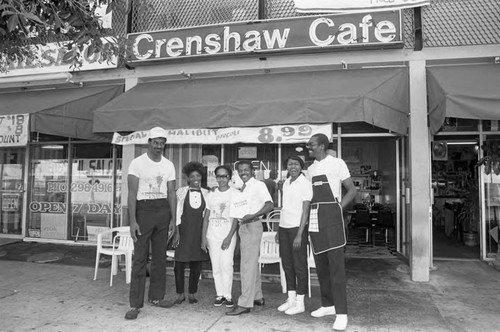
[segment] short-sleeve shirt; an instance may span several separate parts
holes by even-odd
[[[137,195],[137,200],[164,199],[168,197],[167,181],[175,180],[175,168],[172,162],[162,156],[161,161],[157,162],[150,159],[146,152],[144,154],[136,158],[131,162],[128,170],[128,174],[138,177],[139,181]]]
[[[273,202],[272,198],[266,186],[263,181],[259,181],[252,177],[245,184],[245,188],[243,192],[248,198],[249,210],[249,214],[253,214],[259,211],[264,206],[267,201]]]
[[[288,178],[283,184],[283,205],[281,211],[280,221],[279,226],[285,228],[290,228],[299,227],[303,210],[303,201],[311,201],[313,194],[311,182],[303,175],[299,175],[296,181],[290,182],[291,178]]]
[[[231,198],[237,191],[236,189],[230,188],[222,193],[218,188],[208,194],[206,207],[210,212],[210,214],[207,232],[207,238],[223,240],[227,237],[232,226],[232,221],[229,216],[229,212],[231,203]]]
[[[314,162],[308,169],[308,176],[311,181],[314,176],[325,174],[328,180],[331,189],[334,196],[341,202],[341,196],[342,182],[350,177],[350,173],[346,164],[342,159],[328,155],[320,161],[316,160]]]

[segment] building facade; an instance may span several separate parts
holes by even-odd
[[[409,260],[413,281],[427,281],[434,256],[433,240],[443,228],[447,238],[463,242],[476,233],[477,245],[472,247],[478,259],[493,260],[498,249],[498,225],[496,206],[499,178],[495,171],[485,173],[485,166],[474,167],[478,160],[495,152],[480,147],[495,146],[499,136],[500,100],[497,86],[500,80],[500,3],[496,1],[464,1],[437,0],[420,9],[335,15],[325,14],[304,15],[296,13],[292,0],[230,1],[162,1],[134,2],[126,21],[117,13],[117,22],[122,22],[132,43],[126,66],[72,72],[71,82],[83,82],[83,88],[67,82],[56,85],[60,105],[28,103],[30,96],[39,101],[36,92],[55,84],[57,80],[48,76],[34,84],[35,73],[17,80],[0,77],[0,115],[30,115],[29,137],[25,145],[17,147],[6,145],[0,151],[3,156],[1,235],[40,241],[92,241],[99,228],[126,223],[127,167],[131,160],[145,150],[139,133],[159,124],[168,129],[172,138],[165,154],[178,168],[178,185],[182,184],[181,166],[189,160],[203,161],[209,171],[217,164],[234,162],[240,158],[252,159],[262,180],[274,170],[284,177],[282,162],[289,154],[300,154],[309,162],[303,143],[316,131],[325,131],[332,136],[332,147],[347,163],[358,190],[357,202],[385,204],[394,212],[394,243],[396,250]],[[105,97],[90,97],[80,104],[70,94],[89,89],[109,94]],[[81,117],[88,119],[92,129],[83,135]],[[45,99],[56,100],[53,90],[45,89]],[[60,132],[58,128],[69,128],[70,119],[74,120],[73,131]],[[19,103],[7,109],[3,100],[15,100]]]

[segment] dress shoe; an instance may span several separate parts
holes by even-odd
[[[174,302],[174,304],[180,304],[185,301],[186,298],[184,297],[180,298],[177,298]]]
[[[193,298],[189,298],[188,301],[190,304],[195,304],[199,302],[196,298],[192,297]]]
[[[125,318],[125,319],[130,320],[135,320],[137,317],[140,311],[140,309],[138,308],[132,308],[126,313]]]
[[[236,306],[230,311],[226,312],[226,315],[233,316],[241,315],[242,314],[246,314],[250,313],[251,309],[250,308],[246,308],[238,306]]]
[[[161,299],[157,300],[150,300],[148,301],[151,305],[162,308],[168,308],[172,307],[174,303],[167,300]]]
[[[265,300],[264,298],[260,298],[262,299],[254,300],[253,304],[254,302],[254,305],[259,306],[263,306],[265,304]]]

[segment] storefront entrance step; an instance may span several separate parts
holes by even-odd
[[[29,262],[40,263],[45,263],[57,261],[63,258],[64,257],[64,253],[60,252],[46,252],[44,253],[36,254],[29,257],[28,257],[27,261]]]

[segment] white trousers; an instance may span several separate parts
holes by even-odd
[[[234,235],[231,241],[229,248],[223,251],[221,247],[223,240],[207,238],[208,246],[212,268],[212,272],[217,296],[222,296],[228,299],[232,299],[233,268],[234,262],[234,252],[236,244],[236,236]]]

